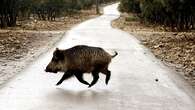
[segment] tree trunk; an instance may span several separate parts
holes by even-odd
[[[99,0],[96,0],[96,14],[97,14],[101,13],[99,11]]]

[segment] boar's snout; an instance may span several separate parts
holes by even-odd
[[[45,72],[51,72],[51,70],[47,67],[46,66]]]
[[[50,72],[47,67],[45,70],[45,72]]]
[[[48,72],[57,73],[57,70],[55,71],[47,67],[46,66],[45,72]]]

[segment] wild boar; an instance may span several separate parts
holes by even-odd
[[[58,72],[64,72],[64,74],[57,84],[55,85],[60,85],[63,81],[73,76],[74,76],[82,83],[88,85],[88,87],[90,87],[94,85],[98,81],[100,72],[106,75],[105,83],[108,84],[108,82],[110,79],[111,73],[108,69],[109,64],[114,57],[118,55],[118,54],[115,50],[115,54],[113,55],[111,55],[108,53],[103,49],[98,47],[94,47],[83,45],[78,45],[71,48],[65,50],[61,50],[57,48],[56,49],[53,53],[53,57],[51,61],[47,66],[45,70],[47,72],[57,73]],[[91,73],[93,77],[93,80],[90,85],[88,82],[83,79],[83,74],[85,73]]]

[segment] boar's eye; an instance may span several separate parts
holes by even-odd
[[[56,61],[55,62],[59,61],[59,58],[57,56],[53,56],[52,61]]]

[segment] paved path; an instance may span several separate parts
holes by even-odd
[[[63,74],[52,74],[43,72],[45,67],[51,59],[54,48],[47,53],[42,55],[34,62],[30,65],[21,73],[16,77],[11,80],[0,89],[0,110],[195,110],[194,91],[182,78],[164,66],[150,54],[150,52],[141,45],[139,43],[134,37],[124,32],[111,27],[111,21],[119,17],[119,12],[115,9],[117,9],[118,4],[114,4],[106,7],[104,9],[105,14],[97,18],[85,22],[71,29],[61,41],[55,46],[61,48],[68,48],[74,45],[81,44],[85,44],[95,46],[100,46],[106,49],[108,52],[113,53],[114,50],[118,51],[119,55],[113,60],[110,66],[112,73],[111,79],[107,87],[104,82],[105,76],[100,74],[100,79],[96,85],[89,89],[84,85],[78,82],[76,78],[73,78],[63,82],[60,86],[56,87],[55,84]],[[85,79],[91,82],[91,76],[86,74]],[[154,80],[158,78],[158,83]]]

